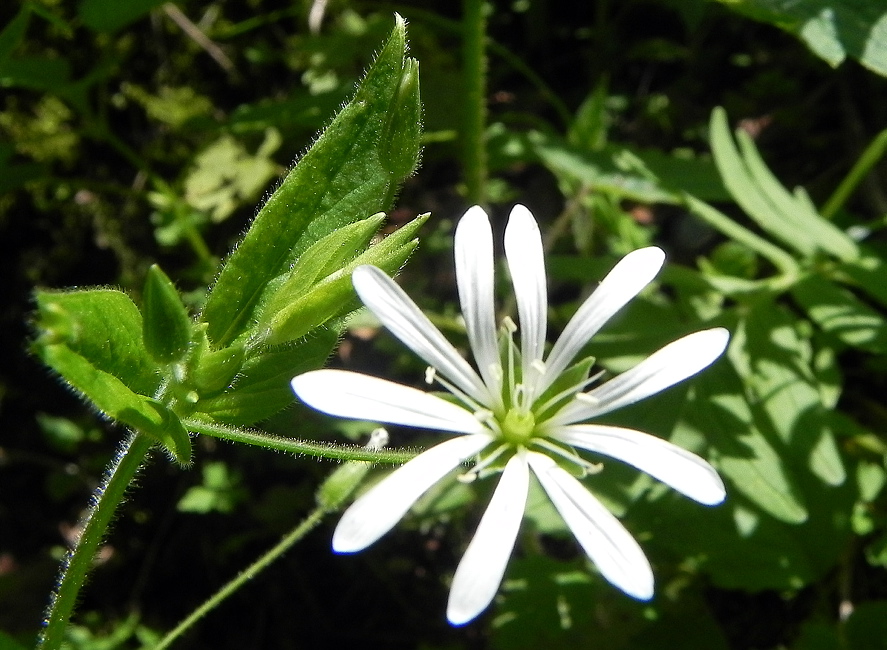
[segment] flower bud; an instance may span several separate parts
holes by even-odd
[[[320,487],[316,496],[318,504],[328,511],[335,511],[346,501],[362,482],[372,464],[364,461],[348,461],[333,471]],[[381,450],[388,442],[388,432],[383,428],[378,428],[372,432],[368,443],[364,448],[374,451]]]
[[[143,341],[150,356],[155,362],[163,364],[173,363],[182,359],[188,351],[191,342],[192,326],[191,320],[176,288],[160,267],[155,264],[150,267],[147,275],[143,293]]]
[[[399,181],[411,175],[418,165],[421,143],[422,126],[418,66],[418,60],[408,57],[405,59],[399,86],[389,110],[387,121],[383,128],[380,146],[380,160],[383,166]]]

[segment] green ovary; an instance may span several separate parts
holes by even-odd
[[[533,436],[536,424],[534,416],[532,412],[524,412],[511,408],[500,422],[502,439],[514,445],[526,445]]]

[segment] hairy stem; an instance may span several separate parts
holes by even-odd
[[[60,647],[64,639],[64,633],[71,616],[81,588],[92,565],[99,545],[104,538],[111,520],[131,483],[137,473],[154,441],[146,435],[133,433],[121,446],[105,473],[102,481],[93,496],[79,536],[64,561],[59,578],[38,644],[40,650],[54,650]]]
[[[487,200],[487,160],[485,142],[485,130],[487,113],[486,98],[486,81],[487,63],[485,51],[486,31],[486,4],[484,0],[463,0],[463,77],[465,86],[463,138],[463,161],[467,199],[470,204],[485,205]]]
[[[363,447],[338,445],[322,442],[307,441],[268,434],[260,431],[228,426],[199,418],[187,418],[182,421],[190,431],[208,436],[275,450],[342,461],[350,460],[389,464],[403,464],[416,456],[416,452],[406,451],[369,450]]]

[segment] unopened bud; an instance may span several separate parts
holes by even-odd
[[[318,490],[316,497],[319,505],[328,511],[336,511],[350,497],[363,481],[371,465],[368,461],[347,461],[330,474]],[[388,444],[388,432],[383,428],[378,428],[371,433],[369,441],[365,448],[372,451],[379,451]]]

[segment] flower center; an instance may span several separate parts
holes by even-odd
[[[514,445],[525,445],[533,436],[536,424],[534,416],[532,412],[512,408],[507,413],[504,418],[500,421],[501,435],[504,440]]]

